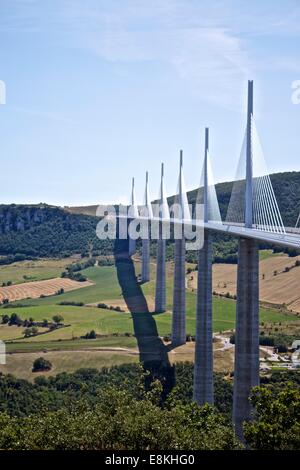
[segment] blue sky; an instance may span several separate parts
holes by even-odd
[[[179,151],[184,150],[184,170],[187,189],[199,186],[202,164],[205,126],[210,127],[210,152],[216,182],[234,179],[245,126],[247,79],[255,79],[255,114],[269,172],[300,170],[299,141],[300,105],[292,104],[292,82],[300,79],[300,5],[298,0],[225,0],[221,1],[187,0],[0,0],[0,79],[6,84],[6,105],[0,105],[0,156],[1,162],[0,185],[1,203],[31,203],[46,202],[50,204],[70,205],[125,202],[130,194],[131,177],[135,175],[137,198],[142,203],[145,169],[149,171],[151,195],[155,198],[158,193],[160,162],[165,161],[166,184],[168,195],[176,191]]]

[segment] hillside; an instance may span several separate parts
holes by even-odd
[[[22,256],[29,257],[63,257],[78,253],[86,254],[90,251],[104,253],[111,252],[112,247],[110,241],[100,241],[96,236],[95,230],[98,218],[79,214],[72,214],[58,207],[48,206],[44,204],[40,205],[0,205],[0,255],[5,257],[0,263],[22,259]]]
[[[277,200],[285,226],[295,226],[300,210],[300,171],[288,172],[278,173],[270,175],[271,180]],[[216,184],[216,190],[220,208],[222,219],[223,221],[226,217],[226,213],[230,198],[233,184],[233,182],[226,182],[222,183]],[[95,215],[98,205],[90,205],[88,206],[65,207],[65,210],[73,214]],[[198,189],[188,192],[188,197],[189,203],[194,204],[196,200]],[[172,196],[168,198],[169,205],[173,202],[173,198]]]
[[[111,254],[113,246],[111,241],[98,241],[95,231],[98,220],[95,216],[97,206],[68,207],[60,208],[44,204],[36,205],[0,205],[0,256],[7,257],[1,260],[0,264],[28,257],[65,257],[76,253]],[[300,172],[287,172],[270,175],[285,226],[295,226],[300,208]],[[214,262],[236,262],[236,257],[237,244],[235,239],[221,235],[214,235]],[[231,193],[232,182],[226,182],[215,185],[217,193],[222,217],[224,220]],[[197,190],[188,192],[189,203],[194,203],[196,198]],[[189,261],[195,261],[195,253],[189,253]],[[172,203],[173,197],[169,197],[169,203]],[[171,244],[168,252],[171,254]]]

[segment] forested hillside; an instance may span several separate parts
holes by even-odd
[[[69,208],[60,208],[43,204],[37,205],[12,205],[0,205],[0,255],[9,256],[12,261],[17,254],[17,260],[21,257],[55,257],[68,256],[75,253],[112,254],[113,243],[108,241],[101,241],[97,239],[95,230],[98,220],[95,216],[97,206]],[[300,172],[288,172],[270,175],[285,226],[295,226],[300,210]],[[234,262],[236,258],[237,243],[234,238],[221,235],[214,235],[214,261]],[[216,185],[216,189],[222,217],[224,220],[229,201],[233,182],[226,182]],[[188,193],[189,202],[194,203],[196,199],[197,189]],[[189,257],[192,262],[195,253],[190,252]],[[169,244],[169,255],[172,249],[172,244]],[[169,203],[173,202],[173,197],[169,197]]]
[[[82,369],[72,374],[63,373],[53,377],[37,376],[34,384],[17,379],[10,375],[0,376],[0,448],[12,450],[66,449],[71,450],[165,450],[198,450],[225,450],[242,449],[242,445],[236,440],[231,422],[232,381],[221,374],[214,375],[215,395],[215,405],[199,407],[196,403],[192,403],[193,367],[192,363],[179,363],[169,368],[161,368],[154,364],[148,369],[139,365],[124,365],[103,370]],[[245,424],[245,433],[248,449],[289,450],[299,450],[299,419],[300,401],[298,372],[272,372],[268,377],[262,377],[261,388],[255,388],[250,398],[255,410],[253,421]],[[275,411],[280,410],[280,419]]]
[[[89,216],[71,214],[61,208],[44,205],[29,206],[23,205],[2,205],[0,208],[0,255],[22,255],[33,257],[64,257],[76,253],[86,254],[91,250],[94,254],[101,253],[111,252],[113,246],[107,241],[100,241],[96,236],[95,230],[98,219]],[[17,260],[21,257],[17,256]]]

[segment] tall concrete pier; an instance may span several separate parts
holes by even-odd
[[[179,238],[175,239],[174,250],[174,276],[173,299],[172,335],[172,345],[177,346],[186,343],[186,303],[185,280],[185,253],[186,255],[184,232],[184,226],[182,223],[177,229],[180,234],[178,233]],[[181,150],[180,153],[179,185],[179,194],[176,202],[181,206],[181,216],[183,220],[185,218],[184,209],[184,203],[183,199],[184,195],[183,182],[183,155]]]
[[[212,244],[210,232],[207,229],[204,234],[204,243],[202,248],[198,254],[197,293],[196,328],[195,356],[194,371],[194,387],[193,391],[194,399],[200,406],[206,403],[213,404],[214,400],[213,391],[213,342],[212,319]],[[208,167],[209,131],[207,127],[205,130],[205,146],[203,200],[204,208],[204,222],[208,222]]]
[[[259,384],[259,263],[258,242],[252,239],[240,238],[238,252],[237,297],[235,348],[234,390],[233,405],[233,421],[238,438],[243,439],[243,422],[251,418],[251,408],[249,400],[251,388]],[[246,153],[246,178],[245,201],[245,228],[252,228],[253,220],[253,169],[252,130],[253,102],[253,82],[249,80],[248,85],[247,141]]]
[[[135,181],[133,177],[132,179],[131,202],[129,221],[133,219],[138,217],[138,209],[136,205],[135,196]],[[136,251],[136,240],[130,237],[130,235],[129,234],[128,245],[128,252],[129,256],[132,256]]]
[[[150,281],[150,221],[153,215],[152,212],[152,208],[149,194],[148,181],[148,172],[146,172],[145,200],[144,203],[145,215],[148,216],[149,220],[146,224],[147,224],[146,237],[142,239],[142,262],[141,281],[144,283]]]
[[[166,240],[163,235],[163,222],[159,221],[159,235],[157,243],[157,252],[156,275],[156,280],[155,303],[155,311],[160,313],[165,312],[166,308]],[[162,162],[161,169],[161,174],[160,197],[160,208],[159,215],[161,219],[166,221],[169,220],[169,211],[164,185],[164,165]]]

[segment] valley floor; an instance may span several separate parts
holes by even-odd
[[[8,308],[1,307],[0,315],[10,315],[15,312],[21,320],[30,319],[38,324],[38,334],[25,339],[23,326],[0,324],[0,340],[5,341],[7,354],[6,365],[0,365],[0,371],[32,380],[37,375],[31,371],[33,362],[37,357],[45,356],[52,364],[51,371],[42,373],[46,375],[53,375],[63,371],[73,371],[82,367],[99,367],[130,362],[156,360],[164,362],[192,361],[194,357],[194,341],[189,342],[180,348],[172,349],[168,340],[171,331],[172,289],[173,263],[167,263],[167,311],[162,314],[153,314],[155,287],[155,263],[151,264],[151,281],[143,285],[138,282],[137,278],[140,272],[140,262],[137,257],[134,262],[122,263],[110,266],[94,266],[81,271],[88,279],[88,283],[77,283],[79,288],[57,295],[48,295],[44,297],[25,299]],[[215,371],[230,372],[233,367],[234,348],[225,344],[223,336],[229,337],[235,330],[235,300],[216,295],[213,300],[213,327],[216,338],[214,345]],[[269,332],[300,333],[300,319],[284,307],[269,306],[260,308],[260,322],[264,330]],[[266,281],[275,282],[285,280],[289,281],[289,274],[295,276],[300,268],[296,267],[287,272],[282,271],[296,259],[280,256],[270,257],[261,260]],[[186,315],[187,335],[195,335],[196,307],[196,296],[195,281],[197,273],[193,271],[188,275],[186,298],[187,311]],[[218,285],[221,293],[234,292],[234,265],[214,265],[214,291]],[[46,319],[50,324],[55,314],[63,317],[62,327],[51,330],[51,327],[42,327],[41,323]],[[82,339],[92,329],[97,334],[97,339]],[[26,266],[18,276],[26,277]],[[29,289],[38,281],[25,283]],[[271,275],[276,263],[278,275]],[[295,296],[297,292],[295,287],[289,292]],[[80,302],[82,306],[71,305]],[[39,276],[43,277],[43,272],[39,272]],[[44,270],[48,269],[46,261]],[[31,273],[34,268],[31,262]],[[286,288],[281,290],[286,294]],[[97,306],[101,302],[101,309]],[[56,282],[53,278],[50,282]]]

